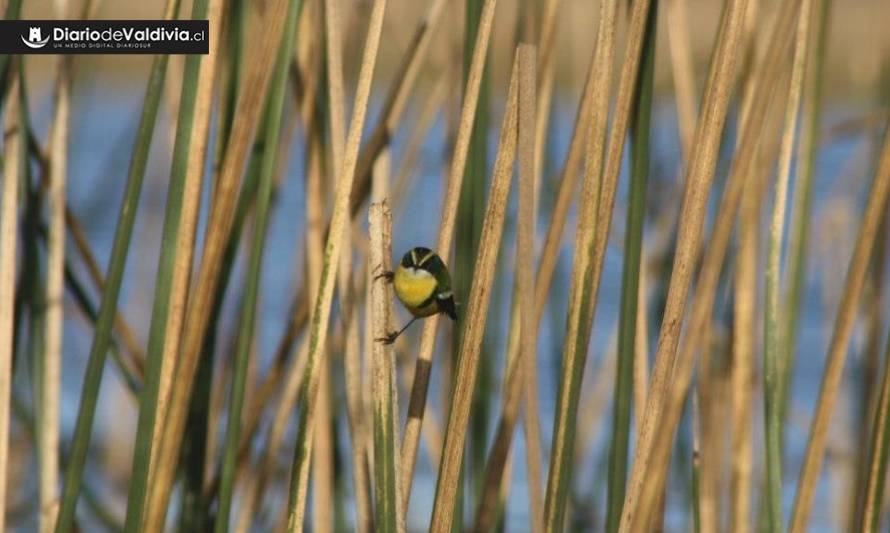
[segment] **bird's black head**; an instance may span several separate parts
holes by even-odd
[[[401,261],[401,266],[406,268],[411,267],[415,267],[433,252],[430,249],[425,247],[414,247],[404,255]]]

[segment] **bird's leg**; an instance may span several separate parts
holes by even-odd
[[[375,339],[378,342],[380,342],[386,345],[390,345],[394,343],[397,338],[412,324],[417,320],[417,317],[413,317],[402,329],[397,332],[391,332],[387,334],[387,336]]]

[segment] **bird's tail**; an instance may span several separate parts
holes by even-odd
[[[458,317],[456,310],[456,306],[452,295],[449,294],[447,297],[441,298],[438,299],[439,309],[453,320],[456,321]]]

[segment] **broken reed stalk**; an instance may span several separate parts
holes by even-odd
[[[537,327],[534,300],[534,276],[535,180],[534,151],[536,100],[536,49],[533,45],[521,44],[517,48],[518,76],[518,123],[517,135],[519,170],[519,206],[517,222],[516,273],[516,298],[520,315],[519,354],[508,363],[505,395],[501,416],[486,464],[475,523],[473,530],[481,533],[490,531],[497,516],[499,494],[502,484],[504,470],[509,453],[526,381],[524,374],[536,368],[536,349]],[[533,499],[530,503],[531,519],[530,530],[537,532],[542,530],[541,502]],[[512,131],[505,131],[505,135],[513,135]]]
[[[58,494],[61,364],[62,352],[65,250],[65,218],[70,102],[71,70],[71,57],[57,56],[56,61],[56,81],[55,108],[50,137],[50,161],[48,190],[50,218],[47,240],[46,285],[45,351],[40,389],[42,397],[38,403],[41,410],[40,420],[43,427],[39,433],[39,453],[40,475],[39,498],[39,532],[48,533],[54,528]],[[57,5],[57,13],[62,19],[66,18],[67,0],[61,0]]]
[[[781,443],[782,421],[782,382],[780,357],[782,344],[779,317],[780,268],[785,216],[789,184],[790,169],[804,77],[804,70],[808,44],[810,0],[803,0],[801,4],[788,98],[786,104],[784,129],[782,139],[772,216],[769,233],[765,281],[764,364],[764,391],[767,476],[766,493],[769,529],[775,533],[782,531],[782,451]]]
[[[644,39],[651,6],[649,0],[635,0],[631,7],[627,45],[621,70],[611,131],[600,183],[595,187],[586,189],[594,198],[591,213],[580,219],[570,295],[570,306],[557,405],[551,446],[552,451],[545,507],[545,527],[547,531],[560,531],[563,526],[572,467],[572,454],[580,390],[596,306],[624,147],[638,79]],[[585,185],[599,176],[600,165],[589,159]],[[592,131],[589,146],[595,146],[605,134],[604,126],[601,135]]]
[[[754,155],[762,133],[770,102],[784,71],[784,59],[791,44],[798,0],[791,0],[781,6],[765,55],[758,68],[758,76],[751,98],[750,112],[745,116],[740,135],[740,140],[718,210],[722,214],[716,221],[709,241],[704,248],[704,255],[691,308],[689,325],[676,362],[672,380],[666,391],[664,411],[655,442],[666,442],[670,440],[681,416],[684,400],[693,372],[696,352],[708,348],[703,335],[712,312],[720,272],[729,242],[734,221],[743,193],[756,194],[759,201],[762,191],[746,181],[753,174]],[[658,449],[652,462],[650,474],[656,480],[648,482],[639,506],[641,513],[636,519],[643,520],[653,508],[656,491],[663,487],[669,458],[670,448],[663,446]]]
[[[480,90],[497,0],[486,0],[479,20],[479,25],[466,84],[454,152],[449,174],[438,237],[436,251],[446,265],[450,255],[461,189]],[[436,329],[439,318],[434,315],[424,321],[418,357],[415,367],[414,378],[409,398],[408,413],[401,449],[402,459],[402,487],[403,509],[407,512],[410,496],[429,384]]]
[[[481,235],[479,249],[474,268],[468,302],[462,321],[462,333],[457,366],[454,377],[451,403],[440,465],[430,530],[439,533],[451,531],[454,505],[459,484],[470,408],[475,384],[479,356],[487,315],[498,251],[502,234],[506,206],[513,170],[517,141],[516,133],[518,118],[518,52],[514,59],[505,111]],[[463,527],[459,520],[458,527]]]
[[[321,366],[327,363],[324,353],[334,288],[335,276],[343,243],[343,227],[350,223],[349,202],[353,184],[362,130],[364,125],[385,10],[387,0],[375,0],[371,12],[355,97],[352,120],[349,127],[340,176],[337,177],[331,222],[326,244],[318,294],[315,301],[309,334],[309,347],[301,394],[302,406],[300,413],[296,449],[291,474],[287,521],[288,531],[303,531],[306,497],[316,417],[317,397]]]
[[[74,436],[64,480],[60,510],[55,529],[59,533],[66,533],[72,529],[77,501],[80,491],[104,367],[105,358],[111,343],[111,328],[116,315],[118,299],[130,246],[134,224],[162,93],[167,67],[167,56],[155,56],[149,75],[139,125],[130,160],[125,188],[106,274],[106,286],[103,292],[81,393]],[[175,19],[179,4],[179,0],[168,0],[165,9],[165,20]]]
[[[798,482],[790,529],[794,533],[805,531],[826,445],[828,427],[837,399],[849,342],[855,322],[863,284],[881,217],[885,214],[890,186],[890,126],[885,131],[884,143],[877,170],[870,192],[854,250],[847,272],[844,289],[833,331],[815,413],[811,423],[804,461]]]
[[[263,103],[273,68],[263,58],[273,57],[279,47],[288,1],[275,0],[268,8],[263,18],[257,22],[260,34],[257,47],[248,59],[243,88],[238,95],[234,114],[240,118],[234,122],[227,144],[227,148],[219,179],[215,182],[203,253],[194,283],[191,287],[183,327],[174,381],[154,477],[144,524],[147,531],[157,531],[164,521],[185,427],[192,387],[216,295],[216,289],[229,234],[233,224],[239,179],[242,175],[263,108]]]
[[[373,426],[374,446],[375,528],[379,531],[405,531],[405,514],[400,510],[401,502],[398,486],[399,482],[398,429],[398,406],[394,355],[392,346],[378,341],[388,335],[392,311],[392,285],[382,279],[376,279],[370,286],[372,333],[375,339],[371,347],[372,367]],[[369,216],[370,253],[369,264],[380,265],[384,272],[392,271],[391,256],[392,222],[390,208],[385,202],[371,204]]]
[[[13,309],[15,300],[17,240],[17,226],[19,186],[24,165],[23,156],[23,145],[24,130],[21,125],[19,88],[20,80],[17,60],[10,64],[11,77],[6,94],[6,114],[2,129],[4,145],[3,164],[3,193],[0,208],[0,307],[6,310]],[[0,316],[0,437],[0,479],[8,480],[8,464],[11,386],[12,363],[14,351],[13,312],[2,312]],[[7,483],[0,483],[0,502],[6,502]],[[0,530],[4,530],[6,513],[0,511]]]
[[[649,469],[657,426],[662,416],[671,374],[675,363],[677,346],[688,293],[701,239],[701,234],[709,191],[714,177],[720,141],[725,123],[734,77],[736,57],[747,0],[736,0],[724,6],[724,14],[711,64],[699,121],[686,172],[684,195],[677,235],[677,241],[662,324],[643,417],[643,423],[638,430],[633,465],[628,483],[619,529],[623,533],[628,533],[631,529]]]

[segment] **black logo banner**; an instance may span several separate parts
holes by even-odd
[[[0,20],[0,54],[208,54],[209,22],[205,20]]]

